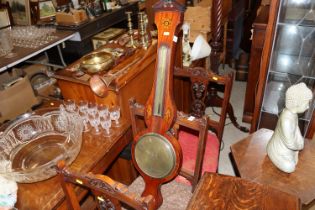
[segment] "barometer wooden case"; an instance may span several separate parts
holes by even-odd
[[[172,1],[160,1],[153,6],[155,13],[155,21],[158,31],[157,61],[156,63],[153,87],[145,107],[145,122],[148,128],[138,134],[135,138],[132,148],[132,156],[134,164],[144,179],[145,183],[145,189],[142,196],[151,195],[155,198],[155,207],[157,208],[161,205],[163,201],[160,190],[161,184],[166,182],[178,175],[182,160],[182,154],[180,146],[177,140],[173,137],[169,131],[176,119],[177,110],[173,98],[173,73],[175,48],[177,40],[177,36],[183,17],[184,7],[176,2]]]

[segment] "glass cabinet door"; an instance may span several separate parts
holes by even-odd
[[[304,82],[314,93],[315,71],[315,0],[280,0],[280,4],[278,11],[275,32],[267,77],[258,127],[274,129],[276,125],[279,116],[282,110],[285,106],[285,93],[288,87],[297,83]],[[310,108],[304,113],[299,115],[299,123],[302,134],[306,134],[312,115],[314,108],[314,99],[311,103]]]

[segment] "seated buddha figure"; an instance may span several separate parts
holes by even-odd
[[[304,138],[302,135],[298,126],[298,114],[306,111],[309,107],[310,102],[313,96],[312,91],[303,83],[299,83],[288,88],[285,95],[285,107],[281,113],[279,118],[274,132],[272,136],[267,145],[267,152],[268,156],[274,165],[279,169],[287,173],[291,173],[295,171],[296,166],[298,162],[298,158],[299,150],[302,150],[304,147]]]

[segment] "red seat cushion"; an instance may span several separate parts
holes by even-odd
[[[187,170],[193,172],[195,167],[199,138],[198,140],[198,135],[190,133],[186,131],[181,130],[179,133],[179,142],[181,146],[183,154],[183,163],[182,167]],[[212,172],[216,172],[218,167],[219,152],[220,146],[219,141],[216,135],[217,134],[211,133],[213,132],[208,132],[208,135],[204,157],[202,171],[202,175],[205,171]],[[177,181],[189,184],[191,183],[185,178],[181,176],[177,176],[176,179]]]

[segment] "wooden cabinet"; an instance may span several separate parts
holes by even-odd
[[[266,30],[265,41],[261,60],[259,82],[255,102],[255,108],[251,128],[252,132],[259,128],[265,128],[274,129],[280,113],[285,105],[285,92],[291,85],[303,82],[314,92],[315,86],[315,50],[315,27],[312,4],[308,1],[299,2],[291,1],[277,0],[271,2],[270,8],[269,19]],[[314,108],[314,100],[310,103],[310,108],[304,113],[299,115],[299,123],[302,134],[304,134],[308,137],[312,137],[314,132],[313,112]]]
[[[262,51],[265,39],[265,33],[267,25],[269,14],[269,6],[262,6],[259,13],[256,18],[253,24],[253,34],[251,50],[250,55],[250,59],[248,77],[245,96],[244,102],[243,117],[242,122],[251,123],[253,115],[254,110],[255,98],[256,95],[259,76],[259,72],[260,68]]]
[[[156,56],[156,41],[153,41],[153,44],[147,49],[149,50],[137,49],[136,52],[132,56],[128,57],[108,72],[108,75],[114,72],[121,71],[125,71],[115,78],[108,87],[108,92],[106,96],[102,98],[93,93],[90,87],[89,82],[90,75],[86,74],[79,78],[73,77],[73,72],[69,71],[80,63],[80,59],[66,68],[56,73],[55,77],[61,90],[63,97],[67,99],[73,99],[76,101],[85,100],[108,105],[119,105],[121,109],[121,116],[129,121],[130,117],[129,110],[129,104],[128,100],[133,97],[135,98],[137,102],[144,104],[148,97],[152,87]]]
[[[225,48],[226,54],[226,59],[225,57],[226,62],[232,65],[234,65],[235,64],[231,64],[236,60],[237,54],[239,50],[242,34],[242,30],[244,18],[245,10],[244,4],[244,0],[233,0],[232,3],[232,7],[228,17],[227,35],[226,46],[226,50]]]

